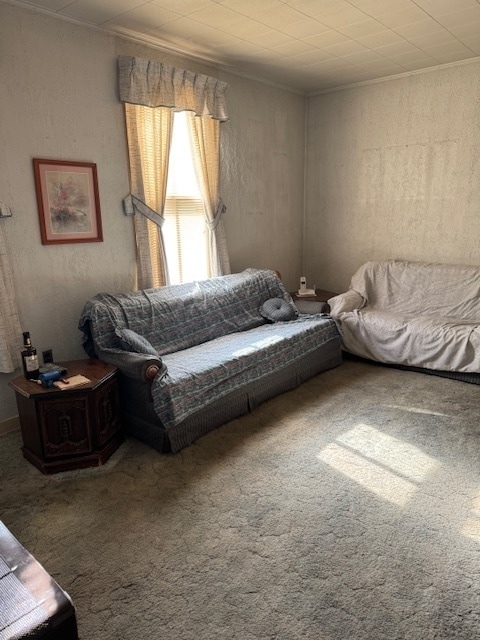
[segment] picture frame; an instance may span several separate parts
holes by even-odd
[[[93,242],[103,242],[103,234],[98,187],[97,168],[95,163],[33,158],[35,184],[40,225],[42,245]]]

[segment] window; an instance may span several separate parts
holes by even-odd
[[[130,183],[131,193],[125,200],[126,211],[138,213],[133,219],[137,254],[137,287],[141,289],[163,286],[168,283],[214,277],[230,273],[230,268],[223,217],[226,210],[219,195],[220,161],[220,123],[228,120],[225,101],[227,84],[213,78],[146,59],[121,55],[119,59],[119,81],[120,99],[124,102],[130,166]],[[191,186],[192,181],[186,177],[197,174],[200,188]],[[192,170],[192,155],[196,170]],[[170,155],[173,136],[173,149]]]
[[[187,112],[175,112],[174,117],[172,139],[169,158],[167,188],[164,214],[165,222],[162,229],[164,240],[170,283],[175,284],[211,277],[210,254],[203,202],[195,173],[192,147],[188,127]]]

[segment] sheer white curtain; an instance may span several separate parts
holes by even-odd
[[[168,162],[173,122],[173,113],[171,109],[161,107],[154,109],[133,104],[125,103],[125,111],[130,168],[130,184],[131,192],[141,202],[133,201],[133,207],[138,215],[134,215],[134,223],[137,251],[137,286],[141,289],[162,286],[168,282],[168,272],[162,233],[163,215],[166,194]],[[147,204],[148,217],[142,212],[141,203]]]
[[[21,328],[14,292],[12,274],[4,238],[3,231],[0,226],[0,373],[10,373],[20,366]]]
[[[126,200],[126,210],[144,215],[135,215],[135,227],[137,246],[138,286],[142,288],[161,286],[168,283],[168,273],[162,231],[168,171],[168,162],[174,111],[190,111],[195,120],[205,124],[200,127],[200,133],[193,135],[194,147],[203,159],[195,160],[205,205],[207,222],[215,258],[215,276],[230,272],[223,225],[218,224],[226,208],[218,206],[218,183],[219,123],[228,120],[224,95],[229,85],[210,77],[142,58],[122,56],[119,60],[119,78],[120,100],[125,103],[131,180],[131,194]],[[222,246],[216,246],[219,238]],[[210,135],[215,137],[210,143]]]
[[[188,119],[193,151],[194,162],[198,183],[201,190],[205,209],[207,232],[209,236],[210,258],[213,277],[230,273],[230,266],[223,220],[224,206],[219,196],[219,157],[220,135],[219,121],[209,118],[199,118],[189,111]]]

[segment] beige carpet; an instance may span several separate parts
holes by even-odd
[[[130,438],[103,467],[45,477],[21,457],[19,432],[0,439],[0,518],[69,593],[76,606],[81,640],[301,640],[474,640],[480,637],[480,388],[466,383],[350,361],[319,376],[294,391],[275,398],[248,415],[216,430],[176,456],[166,457]]]

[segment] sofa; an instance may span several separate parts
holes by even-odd
[[[342,362],[340,338],[334,321],[324,314],[300,315],[275,271],[248,269],[240,273],[189,283],[114,295],[106,293],[97,294],[85,304],[79,323],[85,351],[89,357],[97,357],[118,367],[122,413],[127,432],[163,452],[177,452],[210,430],[249,411],[265,400],[295,387],[311,377]]]
[[[480,267],[390,260],[382,262],[369,262],[360,267],[351,279],[349,290],[329,300],[330,312],[341,334],[343,349],[351,354],[379,362],[439,372],[454,372],[467,375],[480,373]],[[469,382],[474,378],[463,377]]]

